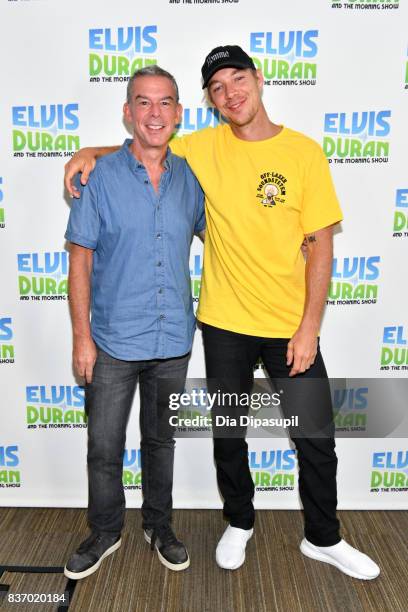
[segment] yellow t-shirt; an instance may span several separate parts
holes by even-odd
[[[299,326],[303,313],[305,294],[305,263],[300,248],[305,235],[340,221],[342,216],[331,178],[328,163],[321,148],[314,140],[285,127],[277,136],[261,141],[246,141],[236,138],[228,124],[199,131],[185,137],[172,139],[171,147],[174,153],[185,158],[200,182],[206,197],[206,233],[202,282],[197,318],[203,322],[219,328],[254,336],[290,338]]]

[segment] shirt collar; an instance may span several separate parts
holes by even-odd
[[[129,149],[130,145],[133,143],[133,139],[125,139],[125,140],[122,146],[121,151],[128,163],[131,170],[139,173],[144,171],[145,169],[144,165],[134,157],[133,153]],[[173,155],[169,147],[167,147],[166,156],[164,166],[166,170],[171,170],[173,162]]]

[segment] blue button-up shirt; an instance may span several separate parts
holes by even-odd
[[[71,242],[94,250],[91,284],[91,331],[95,342],[110,355],[121,360],[145,360],[180,356],[190,351],[195,327],[195,320],[190,286],[189,253],[193,234],[205,229],[204,197],[199,183],[184,160],[167,151],[164,171],[161,177],[158,193],[154,190],[145,167],[137,161],[129,149],[132,140],[126,140],[120,151],[99,159],[86,187],[81,187],[81,197],[73,202],[65,238]]]

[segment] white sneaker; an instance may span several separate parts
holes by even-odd
[[[216,549],[216,562],[220,568],[233,570],[237,569],[245,562],[245,550],[248,540],[252,537],[253,529],[246,530],[239,528],[233,527],[229,525],[220,540]]]
[[[322,547],[315,546],[306,539],[303,539],[299,548],[303,554],[313,559],[328,563],[335,566],[344,573],[352,577],[364,580],[370,580],[376,578],[380,573],[380,569],[376,563],[369,558],[366,554],[362,553],[342,540],[334,546]]]

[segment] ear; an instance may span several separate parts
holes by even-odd
[[[125,120],[127,123],[131,123],[132,120],[131,113],[128,102],[125,102],[123,106],[123,112],[125,119]]]
[[[177,104],[176,113],[176,121],[175,123],[177,124],[181,123],[182,119],[183,108],[181,104],[179,103]]]
[[[255,78],[256,78],[260,91],[264,90],[263,89],[264,83],[264,79],[262,71],[259,69],[257,69],[256,72]]]

